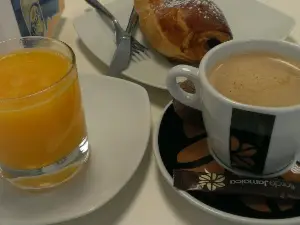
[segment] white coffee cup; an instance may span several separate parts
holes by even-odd
[[[234,54],[240,54],[254,51],[258,51],[274,53],[300,61],[300,47],[294,44],[282,41],[260,40],[237,41],[233,40],[222,44],[216,47],[207,53],[202,60],[199,69],[185,65],[180,65],[171,69],[168,75],[166,82],[168,89],[172,96],[183,104],[202,111],[204,121],[208,136],[208,143],[210,151],[216,160],[226,168],[237,174],[246,176],[259,177],[275,177],[287,172],[300,155],[300,105],[285,107],[264,107],[242,104],[229,99],[218,92],[209,82],[207,78],[208,73],[216,64]],[[194,95],[188,93],[182,90],[176,80],[183,76],[194,83],[196,91]],[[249,153],[250,148],[252,153]]]

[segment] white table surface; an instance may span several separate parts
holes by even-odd
[[[152,148],[150,143],[147,154],[137,172],[131,180],[119,194],[111,201],[108,204],[91,214],[81,218],[58,224],[61,225],[151,225],[199,225],[203,224],[216,225],[228,225],[233,223],[212,216],[198,209],[191,205],[176,193],[165,181],[158,170],[152,152]],[[60,26],[58,38],[67,43],[74,49],[77,59],[79,72],[84,74],[93,73],[98,73],[105,74],[107,67],[90,52],[79,40],[72,23],[72,19],[83,13],[85,9],[89,8],[84,0],[66,0],[66,6]],[[290,36],[290,40],[300,43],[300,0],[260,0],[268,5],[277,9],[295,18],[297,24]],[[149,94],[152,107],[152,116],[153,126],[157,123],[164,107],[170,100],[168,92],[144,86]],[[101,0],[105,3],[113,0]],[[243,1],[251,1],[249,0],[240,0]]]

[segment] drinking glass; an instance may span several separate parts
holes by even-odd
[[[0,162],[1,176],[22,189],[38,190],[57,186],[75,175],[89,158],[89,149],[86,125],[74,52],[68,45],[60,41],[43,37],[24,37],[19,39],[8,40],[0,43],[0,99]],[[51,61],[51,58],[47,58],[47,52],[59,56],[58,61]],[[67,70],[63,71],[61,65],[68,65]],[[6,65],[3,60],[12,57]],[[24,67],[23,62],[31,64]],[[30,57],[28,53],[32,53],[35,57]],[[29,76],[32,70],[35,76]]]

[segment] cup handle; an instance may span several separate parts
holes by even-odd
[[[198,73],[198,69],[194,67],[185,65],[180,65],[173,67],[169,72],[166,81],[166,85],[171,95],[177,100],[183,104],[198,110],[201,110],[201,105],[202,105],[199,92],[201,91],[200,81],[197,75]],[[187,92],[183,90],[177,82],[177,78],[179,78],[180,77],[184,77],[189,80],[194,84],[196,93],[194,94],[187,93]]]

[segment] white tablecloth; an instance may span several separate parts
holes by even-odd
[[[67,222],[62,223],[59,225],[110,225],[114,224],[123,225],[199,225],[228,225],[233,223],[212,216],[198,209],[191,205],[176,193],[164,180],[158,170],[152,152],[151,144],[148,149],[148,153],[145,157],[138,171],[122,191],[111,201],[108,204],[91,214],[81,218]],[[72,24],[72,19],[83,13],[85,9],[89,8],[84,0],[66,0],[66,6],[61,23],[61,28],[58,37],[63,41],[69,44],[74,50],[77,57],[78,67],[80,73],[106,73],[106,67],[80,42]],[[290,40],[300,43],[300,0],[260,0],[263,2],[295,18],[298,23],[290,36]],[[158,121],[164,107],[170,100],[170,96],[166,91],[162,91],[151,87],[145,87],[149,94],[152,107],[152,116],[153,126]],[[113,0],[102,0],[102,2],[108,2]],[[246,2],[252,0],[242,0]],[[255,11],[252,15],[255,16]]]

